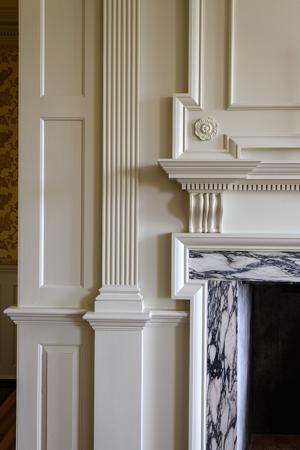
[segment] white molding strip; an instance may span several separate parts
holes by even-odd
[[[150,320],[146,323],[146,327],[188,327],[189,323],[189,311],[159,310],[150,310]]]
[[[86,323],[83,319],[84,314],[88,311],[82,309],[68,308],[47,308],[29,307],[14,306],[7,308],[4,312],[15,324],[20,325],[37,325],[45,323],[57,325],[76,322],[85,325]]]
[[[150,313],[142,313],[114,312],[103,312],[99,313],[95,312],[85,314],[84,318],[92,327],[95,331],[100,330],[122,330],[131,331],[142,330],[147,322],[150,318]]]
[[[103,64],[104,69],[103,86],[103,224],[102,238],[103,246],[102,277],[103,286],[95,306],[96,311],[119,308],[116,304],[118,300],[123,303],[122,308],[133,310],[142,310],[142,299],[138,287],[138,172],[139,126],[139,52],[140,0],[104,0],[103,19],[104,47]]]
[[[95,331],[98,330],[124,330],[129,331],[142,330],[146,327],[159,326],[175,327],[180,326],[188,326],[189,322],[189,311],[159,310],[146,310],[142,313],[114,312],[103,312],[99,313],[95,312],[89,312],[83,317],[91,326]]]
[[[189,77],[189,82],[188,93],[178,93],[173,96],[173,143],[172,158],[180,158],[187,152],[187,129],[188,115],[189,111],[201,111],[203,108],[203,41],[204,38],[203,33],[204,0],[189,0],[189,67],[188,71]]]

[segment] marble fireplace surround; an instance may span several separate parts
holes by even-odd
[[[172,235],[172,295],[174,299],[186,299],[190,301],[190,368],[189,391],[189,450],[244,450],[243,422],[244,418],[237,414],[238,404],[245,393],[240,394],[239,399],[237,394],[238,374],[238,360],[235,349],[240,345],[237,335],[237,297],[247,297],[247,282],[287,282],[300,283],[300,235],[249,235],[184,233]],[[223,335],[223,363],[225,353],[226,375],[226,386],[222,385],[222,367],[217,368],[214,363],[216,351],[215,337]],[[235,340],[236,348],[232,344],[226,356],[226,344],[224,334]],[[221,331],[224,326],[223,311],[226,316],[226,330]],[[247,302],[242,302],[244,309]]]

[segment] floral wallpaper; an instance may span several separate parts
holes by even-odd
[[[18,50],[17,45],[13,46],[0,45],[0,264],[17,264],[18,232],[18,124]]]

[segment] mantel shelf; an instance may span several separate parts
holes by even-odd
[[[170,179],[175,179],[181,184],[184,189],[191,190],[201,190],[205,189],[204,184],[210,184],[206,189],[227,190],[244,189],[243,186],[266,186],[261,190],[299,190],[300,180],[300,161],[284,161],[280,160],[274,161],[242,160],[211,160],[189,159],[177,158],[179,159],[160,159],[159,163],[168,175]]]

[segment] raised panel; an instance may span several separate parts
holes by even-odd
[[[84,125],[82,120],[56,119],[58,120],[41,120],[41,180],[40,237],[40,286],[81,286],[83,274],[83,246],[82,233],[83,167],[83,133]]]
[[[39,432],[39,450],[79,450],[79,346],[39,345],[39,406],[41,414],[39,414],[41,421],[38,428]]]
[[[299,27],[300,5],[299,0],[231,0],[230,26],[231,30],[231,66],[230,75],[231,93],[230,106],[261,108],[300,108],[300,86],[299,82],[300,68],[300,31]]]
[[[271,150],[260,153],[268,160],[285,159],[298,159],[296,142],[300,120],[300,86],[298,82],[300,69],[300,35],[297,18],[300,14],[300,2],[296,0],[253,0],[190,0],[190,27],[189,94],[175,94],[173,105],[174,120],[173,125],[173,158],[222,160],[247,159],[249,148],[251,152],[250,159],[255,158],[252,150]],[[200,119],[217,125],[217,132],[209,135],[202,139],[196,133],[196,126]],[[252,139],[251,146],[241,152],[236,151],[240,145],[229,148],[227,136],[238,136]]]
[[[84,0],[41,0],[41,51],[42,55],[41,62],[41,95],[68,96],[80,96],[84,94],[84,5]]]

